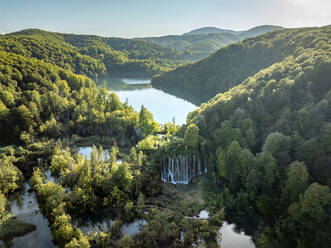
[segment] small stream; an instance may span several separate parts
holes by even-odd
[[[28,247],[39,248],[49,248],[56,247],[52,241],[53,239],[49,225],[48,220],[44,217],[39,208],[36,195],[31,189],[31,186],[27,183],[25,183],[24,188],[24,193],[19,198],[10,201],[10,210],[19,220],[36,225],[36,230],[27,234],[23,236],[14,238],[13,241],[13,247],[16,248]]]

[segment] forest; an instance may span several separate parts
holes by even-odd
[[[239,84],[248,77],[253,75],[259,71],[277,62],[280,62],[289,56],[297,56],[304,49],[319,49],[320,42],[329,40],[328,34],[330,32],[328,27],[318,28],[285,29],[272,32],[256,37],[246,39],[243,41],[235,43],[220,49],[216,52],[206,58],[194,63],[179,67],[167,73],[162,74],[153,78],[152,84],[160,88],[170,88],[175,86],[183,89],[196,90],[209,93],[224,92]]]
[[[154,37],[136,38],[138,40],[142,40],[150,42],[169,48],[180,51],[189,51],[192,58],[191,60],[198,60],[203,58],[216,51],[220,48],[239,41],[249,37],[253,37],[269,32],[281,29],[283,28],[279,26],[265,25],[262,26],[258,26],[248,30],[243,31],[225,30],[211,27],[207,27],[194,30],[191,31],[182,35],[171,35],[158,37]]]
[[[146,42],[129,39],[113,38],[106,38],[97,36],[81,35],[54,33],[36,29],[29,29],[0,36],[0,50],[13,53],[27,57],[36,58],[63,68],[68,69],[75,73],[83,74],[93,79],[101,78],[102,76],[128,74],[137,75],[142,77],[150,76],[170,69],[186,61],[186,55],[161,46]]]
[[[201,70],[217,66],[222,66],[206,74],[194,74],[198,79],[190,81],[190,87],[201,87],[194,82],[206,83],[202,87],[207,87],[212,84],[225,93],[219,94],[188,115],[186,127],[176,135],[183,140],[181,155],[189,147],[195,147],[194,151],[207,157],[209,182],[205,182],[206,196],[210,209],[216,211],[226,206],[226,215],[239,220],[244,217],[243,226],[252,231],[257,247],[328,247],[330,243],[331,181],[330,154],[331,128],[331,97],[331,64],[330,27],[323,28],[301,29],[278,31],[253,39],[249,39],[221,49],[211,57],[190,66],[187,72],[195,68]],[[233,67],[233,71],[256,66],[263,60],[276,61],[284,56],[283,61],[274,63],[254,74],[254,70],[250,70],[250,76],[243,72],[232,78],[230,73],[220,77],[224,64],[215,60],[223,61],[226,54],[237,60],[242,55],[242,67]],[[178,152],[180,148],[175,148],[178,143],[174,140],[164,146],[166,151],[173,149]],[[182,77],[187,68],[183,67],[163,76],[173,78],[180,70]],[[194,145],[185,145],[185,138],[188,132],[195,139]],[[255,53],[254,64],[244,61]],[[246,75],[246,79],[236,86],[238,78]],[[271,50],[279,46],[283,48],[282,52]],[[209,78],[210,81],[197,81],[203,77]],[[168,78],[167,82],[179,82]],[[238,51],[230,54],[229,50]],[[234,66],[228,60],[227,64]]]
[[[189,247],[200,245],[207,247],[219,247],[217,242],[219,229],[225,221],[237,224],[238,228],[251,236],[256,247],[266,248],[273,247],[327,248],[331,242],[331,57],[331,27],[278,30],[226,46],[201,61],[185,65],[190,59],[181,51],[134,39],[106,38],[96,36],[64,34],[31,29],[0,36],[0,241],[0,246],[12,247],[14,238],[35,231],[36,225],[21,220],[10,212],[10,199],[24,190],[26,184],[31,185],[30,191],[35,193],[43,216],[48,220],[54,243],[60,248],[93,247]],[[216,95],[188,114],[186,124],[179,126],[174,121],[162,125],[156,122],[151,112],[144,106],[138,111],[95,82],[104,75],[123,73],[155,76],[152,81],[153,85],[170,89],[174,87]],[[198,191],[185,197],[177,191],[181,186],[171,184],[174,178],[167,165],[180,167],[190,184]],[[79,225],[86,218],[101,217],[112,219],[112,225],[106,230],[84,232]],[[123,235],[125,224],[142,219],[142,229],[134,235]],[[78,154],[78,147],[86,145],[93,147],[89,157]],[[209,218],[201,219],[196,216],[204,209],[209,210]],[[175,174],[183,180],[178,169]]]

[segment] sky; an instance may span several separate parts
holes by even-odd
[[[111,36],[130,38],[134,37],[157,36],[173,34],[181,34],[200,27],[211,26],[227,29],[244,30],[260,25],[268,24],[286,27],[322,26],[331,24],[331,7],[330,0],[0,0],[0,33],[7,33],[29,28],[37,28],[49,31],[82,34],[92,34],[110,37]]]

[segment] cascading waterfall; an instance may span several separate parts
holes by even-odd
[[[208,171],[207,167],[207,163],[205,159],[199,158],[194,155],[191,157],[185,156],[162,158],[161,161],[161,180],[165,182],[170,182],[174,184],[188,184],[192,178],[203,175],[206,175]]]

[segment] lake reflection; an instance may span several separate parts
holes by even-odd
[[[235,232],[235,225],[224,222],[223,225],[220,230],[221,238],[220,236],[219,245],[223,248],[254,248],[255,246],[251,239],[251,237],[242,232],[240,233]]]
[[[51,240],[53,239],[49,225],[48,220],[44,217],[40,211],[37,200],[35,192],[31,192],[30,189],[31,189],[30,185],[26,183],[24,193],[21,197],[21,199],[15,199],[11,201],[10,205],[10,209],[12,213],[19,219],[25,222],[30,223],[36,225],[36,230],[25,235],[20,237],[15,237],[13,240],[13,248],[31,247],[38,248],[51,247],[56,247]]]
[[[129,105],[131,105],[136,111],[140,110],[143,104],[153,115],[155,120],[161,124],[163,124],[172,121],[174,117],[176,124],[184,124],[186,121],[186,117],[188,113],[196,109],[198,107],[190,102],[173,95],[152,87],[149,80],[145,79],[116,79],[110,78],[110,79],[99,81],[99,85],[106,87],[112,92],[116,93],[122,102],[128,101]]]

